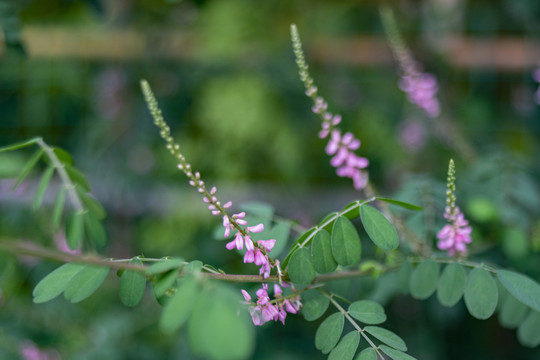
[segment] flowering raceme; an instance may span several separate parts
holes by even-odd
[[[251,304],[250,313],[253,322],[256,326],[260,326],[267,322],[272,320],[277,321],[281,321],[284,325],[287,313],[295,314],[300,310],[301,306],[300,296],[296,295],[292,295],[291,297],[283,297],[281,288],[278,284],[274,284],[274,294],[275,300],[270,300],[268,293],[268,284],[264,283],[261,289],[256,291],[257,300],[254,304],[251,300],[251,297],[247,291],[241,290],[247,304]],[[282,286],[289,287],[290,285],[282,282]]]
[[[465,254],[467,249],[466,245],[472,242],[471,235],[472,229],[467,220],[456,205],[455,188],[455,168],[453,160],[450,160],[448,173],[447,194],[447,204],[444,216],[448,222],[437,234],[438,241],[437,245],[440,250],[448,250],[448,254],[452,256],[457,252]]]

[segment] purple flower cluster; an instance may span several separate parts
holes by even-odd
[[[250,309],[250,313],[253,322],[256,326],[260,326],[267,322],[272,320],[277,321],[281,321],[284,325],[287,313],[296,314],[300,309],[302,305],[300,301],[300,297],[296,295],[285,297],[282,294],[282,289],[278,284],[274,284],[274,296],[275,300],[270,300],[268,293],[268,284],[265,283],[256,293],[257,297],[257,301],[254,304],[251,300],[251,297],[247,291],[241,290],[246,302],[251,305]],[[282,287],[289,287],[290,285],[282,282]]]
[[[453,256],[456,251],[462,253],[466,253],[466,245],[472,242],[471,235],[472,229],[468,222],[464,217],[459,208],[460,207],[455,207],[452,212],[451,207],[447,205],[444,216],[449,223],[444,226],[437,234],[438,241],[437,246],[440,250],[448,250],[448,255]]]
[[[414,64],[402,65],[403,74],[399,82],[399,88],[405,92],[409,101],[423,110],[429,117],[434,118],[440,115],[440,105],[436,96],[438,89],[437,81],[434,75],[420,72]]]
[[[538,83],[538,87],[534,95],[534,100],[536,104],[540,105],[540,62],[539,65],[533,72],[533,77],[534,81]]]
[[[340,129],[334,129],[331,134],[331,137],[325,149],[326,153],[333,156],[330,162],[332,166],[337,168],[337,175],[341,177],[347,177],[352,179],[355,189],[359,190],[364,188],[368,182],[368,176],[366,172],[362,170],[366,168],[369,164],[369,160],[363,157],[358,156],[353,152],[360,147],[360,140],[356,139],[352,133],[348,132],[342,136]]]

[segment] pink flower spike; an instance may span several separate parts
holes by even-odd
[[[241,289],[242,294],[244,298],[247,302],[251,302],[251,297],[248,292],[243,289]]]
[[[261,246],[268,252],[271,252],[272,249],[275,245],[276,240],[275,239],[272,239],[268,240],[259,240],[258,243]]]
[[[260,224],[251,227],[247,227],[247,229],[245,229],[249,232],[256,233],[258,233],[264,230],[264,226],[261,222]]]

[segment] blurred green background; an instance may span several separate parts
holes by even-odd
[[[289,40],[289,25],[296,22],[302,37],[311,72],[333,111],[343,115],[343,128],[354,133],[363,141],[359,153],[370,159],[370,177],[380,193],[425,206],[425,213],[406,218],[411,228],[430,243],[443,221],[444,184],[449,157],[456,159],[458,175],[458,201],[475,226],[474,254],[507,267],[513,267],[539,279],[540,223],[539,162],[540,106],[533,101],[537,85],[531,75],[540,60],[540,5],[539,1],[435,0],[392,2],[399,26],[416,59],[439,79],[442,121],[453,124],[474,150],[472,157],[458,152],[437,129],[437,125],[420,113],[397,87],[399,76],[379,18],[380,1],[126,0],[110,1],[88,0],[0,0],[0,25],[4,33],[0,54],[0,146],[37,136],[72,153],[76,166],[88,175],[94,194],[109,212],[106,222],[110,245],[100,251],[110,257],[127,258],[140,254],[150,257],[173,255],[200,260],[229,271],[246,271],[238,257],[212,238],[218,224],[175,166],[151,120],[139,89],[139,79],[148,79],[185,156],[210,184],[216,185],[223,200],[270,202],[277,213],[309,228],[326,214],[359,197],[348,179],[336,178],[317,133],[321,127],[299,80]],[[140,307],[130,310],[121,305],[116,294],[117,282],[112,276],[91,300],[68,306],[62,298],[36,307],[31,302],[31,288],[57,264],[1,255],[0,359],[16,359],[26,340],[32,342],[54,359],[192,359],[183,333],[165,337],[156,329],[160,308],[148,293]],[[351,298],[374,297],[388,304],[389,327],[404,338],[411,354],[420,359],[539,359],[539,350],[519,347],[514,331],[501,328],[495,316],[486,321],[473,320],[462,304],[450,309],[442,308],[434,298],[421,303],[406,296],[389,296],[367,278],[344,290]],[[15,193],[10,192],[11,180],[31,153],[24,151],[0,156],[0,237],[30,240],[54,247],[47,211],[32,212],[30,204],[38,180],[37,173]],[[289,316],[286,327],[274,324],[258,329],[254,359],[325,359],[312,344],[317,323],[307,323],[299,316]],[[52,204],[54,194],[47,194],[45,203]]]

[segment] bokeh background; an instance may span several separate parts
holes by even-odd
[[[171,255],[200,260],[229,271],[242,269],[240,259],[213,240],[217,223],[175,166],[150,118],[138,86],[143,77],[152,85],[166,118],[186,157],[210,184],[216,184],[224,200],[270,202],[278,215],[307,227],[360,196],[347,180],[336,177],[317,135],[320,125],[300,82],[289,40],[289,24],[296,23],[302,36],[311,72],[332,110],[343,115],[343,128],[353,132],[362,140],[361,155],[370,158],[370,177],[380,193],[425,206],[425,214],[405,217],[412,230],[433,245],[437,228],[443,223],[444,185],[449,157],[456,159],[458,175],[458,201],[476,229],[473,252],[484,260],[515,268],[539,280],[540,222],[539,164],[540,136],[540,100],[532,73],[540,62],[540,1],[449,0],[391,1],[403,37],[422,66],[439,80],[442,116],[434,121],[425,117],[398,88],[398,68],[387,43],[379,15],[380,1],[129,0],[108,1],[90,0],[0,0],[0,8],[0,146],[37,136],[72,153],[76,166],[89,176],[93,194],[106,206],[109,244],[101,252],[112,257],[127,258],[140,254],[151,257]],[[0,358],[19,360],[21,348],[34,348],[49,359],[192,359],[183,332],[166,337],[156,329],[160,308],[149,292],[141,305],[134,309],[123,308],[116,294],[117,280],[112,276],[91,300],[68,306],[62,298],[37,307],[30,302],[33,285],[58,264],[2,255],[0,266]],[[410,353],[420,359],[539,359],[539,349],[525,349],[517,343],[515,331],[501,328],[495,316],[485,322],[471,319],[462,303],[446,310],[434,298],[421,302],[383,288],[366,278],[345,291],[353,298],[372,297],[387,304],[390,328],[406,340]],[[0,154],[0,237],[29,240],[53,247],[55,243],[48,211],[31,211],[31,200],[39,178],[37,172],[15,193],[9,191],[15,176],[31,152]],[[313,344],[317,323],[306,323],[301,316],[290,316],[286,326],[272,325],[258,329],[254,359],[324,359]],[[454,134],[441,132],[437,121],[451,125],[472,151],[459,151]],[[55,197],[47,193],[44,203],[51,205]]]

